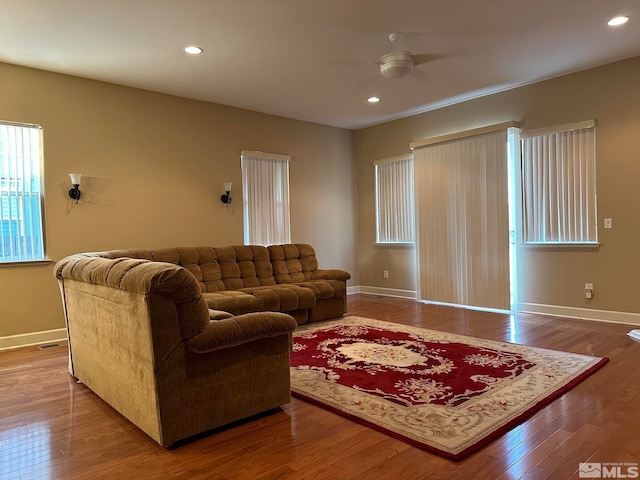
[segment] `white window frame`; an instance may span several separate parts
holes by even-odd
[[[291,243],[290,226],[289,175],[290,156],[263,152],[243,150],[241,154],[243,197],[243,205],[244,241],[245,245],[269,245]]]
[[[375,191],[376,245],[415,245],[415,223],[414,212],[415,206],[414,195],[413,158],[412,154],[398,156],[374,161]]]
[[[522,241],[526,245],[598,245],[596,177],[596,123],[594,119],[582,122],[521,132]]]
[[[0,265],[27,262],[47,261],[45,250],[44,231],[43,182],[42,127],[37,125],[9,122],[0,122]]]

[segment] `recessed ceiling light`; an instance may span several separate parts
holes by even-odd
[[[201,54],[203,51],[203,49],[197,46],[188,46],[184,48],[184,51],[189,54],[194,55]]]
[[[624,24],[628,22],[629,18],[628,16],[617,16],[608,21],[608,25],[611,26],[619,26]]]
[[[373,96],[371,97],[366,100],[370,103],[376,103],[380,102],[381,99],[379,97]]]

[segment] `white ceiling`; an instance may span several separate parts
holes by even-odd
[[[640,2],[636,0],[119,0],[0,0],[0,61],[120,84],[343,128],[358,129],[481,95],[640,55]],[[410,76],[396,81],[381,78],[376,60],[394,48],[387,38],[390,32],[406,32],[401,47],[415,54],[432,54],[433,60],[416,67]],[[623,27],[611,28],[605,22],[615,15],[628,15],[632,19]],[[203,47],[203,55],[187,56],[182,49],[191,43]],[[372,94],[383,98],[375,106],[365,101]]]

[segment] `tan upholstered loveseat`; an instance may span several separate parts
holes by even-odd
[[[54,271],[60,285],[68,332],[71,373],[127,418],[162,445],[169,446],[182,439],[279,406],[290,401],[289,360],[291,333],[298,324],[342,316],[346,307],[346,284],[349,274],[340,270],[318,270],[315,253],[310,245],[294,244],[267,247],[251,246],[176,248],[153,250],[125,250],[77,254],[58,261]]]

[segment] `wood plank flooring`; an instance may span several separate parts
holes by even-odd
[[[0,353],[0,480],[11,479],[330,479],[577,479],[579,462],[640,463],[640,344],[625,335],[632,326],[524,314],[508,315],[421,304],[415,301],[358,294],[348,297],[349,314],[506,341],[609,357],[609,364],[520,425],[462,462],[453,463],[298,399],[276,411],[197,438],[168,450],[159,446],[67,373],[67,347],[41,350],[33,346]]]

